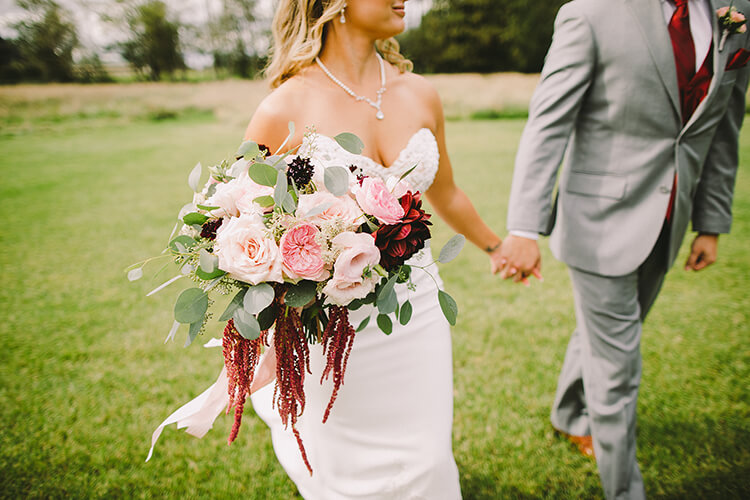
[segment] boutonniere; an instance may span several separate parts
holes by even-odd
[[[718,17],[719,25],[721,32],[721,37],[719,45],[719,51],[721,52],[729,35],[740,33],[745,33],[747,30],[746,21],[746,17],[735,8],[732,4],[733,2],[728,6],[717,9],[716,13]]]

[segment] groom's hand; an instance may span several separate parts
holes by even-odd
[[[691,253],[686,262],[685,270],[689,270],[698,271],[707,267],[712,264],[717,260],[718,250],[718,234],[698,234],[695,238],[691,246]]]
[[[541,272],[541,255],[536,240],[513,235],[508,235],[502,244],[499,255],[501,268],[499,272],[502,279],[506,279],[513,278],[513,282],[523,282],[528,285],[528,276],[535,275],[538,279],[542,279]]]

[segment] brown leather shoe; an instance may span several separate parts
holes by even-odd
[[[577,436],[568,434],[560,430],[555,428],[555,431],[576,446],[579,452],[585,456],[591,458],[595,458],[592,436],[591,435],[581,436]]]

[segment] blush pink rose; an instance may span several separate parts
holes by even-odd
[[[355,186],[353,190],[357,202],[364,212],[377,218],[381,223],[390,225],[399,222],[404,215],[404,211],[398,200],[390,191],[381,178],[365,177],[360,186]]]
[[[731,11],[730,18],[732,22],[736,23],[740,23],[745,21],[745,16],[739,12],[735,11]]]
[[[717,16],[720,17],[720,18],[725,16],[729,11],[729,7],[727,6],[726,6],[718,9],[717,10]]]
[[[283,263],[283,269],[286,276],[293,280],[305,279],[316,281],[321,281],[327,278],[330,273],[325,267],[321,254],[321,249],[316,240],[316,235],[320,232],[315,225],[307,223],[302,223],[286,231],[280,241],[279,245]]]
[[[273,188],[260,185],[250,179],[246,172],[238,177],[226,183],[217,184],[215,194],[205,201],[208,206],[216,206],[221,208],[211,211],[210,215],[217,217],[237,217],[242,214],[259,214],[264,211],[254,200],[259,197],[273,194]]]
[[[322,291],[326,298],[326,302],[338,305],[345,306],[355,299],[363,298],[372,291],[380,280],[380,277],[374,270],[365,277],[365,272],[378,264],[380,260],[380,252],[375,245],[375,241],[372,235],[364,233],[342,232],[331,241],[334,249],[342,249],[335,262],[333,275]]]
[[[264,282],[283,282],[282,271],[283,264],[281,254],[275,240],[266,236],[265,228],[255,216],[242,215],[225,220],[217,232],[214,247],[214,253],[219,259],[219,269],[227,272],[231,277],[243,282],[255,285]]]
[[[330,193],[325,191],[318,191],[311,194],[303,194],[299,196],[298,207],[296,213],[298,217],[302,218],[312,223],[319,224],[338,218],[342,219],[348,223],[354,225],[360,225],[363,221],[363,213],[355,201],[348,196],[337,197]],[[307,214],[312,210],[322,205],[328,207],[322,212],[308,217]]]

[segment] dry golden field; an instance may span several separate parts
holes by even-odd
[[[247,122],[260,101],[270,91],[265,81],[225,80],[195,83],[143,83],[83,85],[67,84],[0,86],[0,128],[8,132],[30,131],[33,122],[35,127],[73,119],[94,119],[98,118],[130,120],[140,117],[157,117],[182,112],[211,112],[219,122],[241,126]],[[430,75],[426,77],[435,85],[443,100],[447,119],[465,118],[476,112],[525,112],[539,75],[504,73],[487,75],[473,74],[447,75]]]

